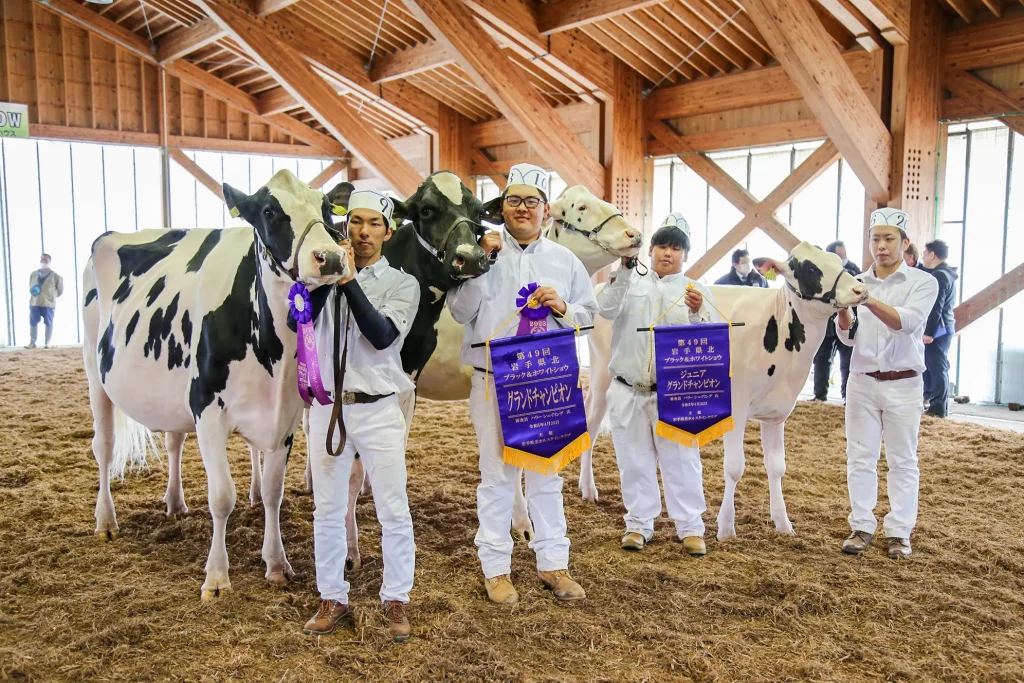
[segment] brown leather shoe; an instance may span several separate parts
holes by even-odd
[[[396,601],[385,601],[383,604],[384,613],[389,623],[388,631],[395,642],[403,642],[409,639],[411,635],[411,627],[405,612],[405,607],[403,603]]]
[[[683,548],[685,552],[692,556],[697,557],[703,556],[707,554],[706,543],[702,537],[694,536],[688,536],[682,539]]]
[[[621,548],[625,550],[634,552],[643,550],[646,544],[646,540],[643,535],[637,532],[627,532],[623,537],[621,541]]]
[[[552,591],[557,599],[567,601],[581,600],[587,598],[584,589],[575,581],[570,576],[568,570],[557,570],[549,572],[538,571],[539,577],[547,588]]]
[[[887,554],[890,559],[898,560],[908,558],[912,553],[911,545],[908,538],[888,537],[886,538]]]
[[[853,531],[849,537],[842,543],[842,552],[846,554],[858,555],[864,551],[871,543],[874,535],[864,531]]]
[[[349,605],[343,604],[336,600],[321,600],[318,610],[306,623],[303,629],[304,634],[317,636],[331,634],[340,620],[350,617],[352,613]]]
[[[488,598],[492,603],[512,605],[519,601],[519,596],[511,581],[510,575],[506,574],[490,578],[485,578],[485,587]]]

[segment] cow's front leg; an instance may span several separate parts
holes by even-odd
[[[260,451],[252,444],[248,442],[248,447],[250,452],[251,466],[251,478],[249,498],[250,500],[250,507],[253,507],[261,502],[262,498],[262,489],[261,485],[262,475],[262,468],[260,460]]]
[[[181,471],[182,452],[186,434],[182,432],[166,432],[165,437],[165,445],[168,455],[168,482],[166,491],[163,499],[166,506],[166,515],[171,516],[188,514],[188,509],[184,499]]]
[[[786,471],[784,437],[784,430],[785,422],[777,424],[761,423],[761,439],[764,456],[764,464],[769,482],[770,498],[770,514],[777,531],[784,534],[796,534],[788,516],[782,489],[782,479]]]
[[[512,525],[514,530],[519,533],[522,538],[528,542],[534,537],[534,532],[531,521],[529,517],[528,508],[523,486],[523,471],[520,467],[515,469],[515,494]]]
[[[291,439],[287,439],[288,444],[265,454],[263,474],[263,502],[265,513],[265,530],[262,556],[266,564],[266,580],[273,585],[284,586],[294,578],[294,572],[286,556],[280,528],[280,510],[283,497],[286,466],[291,447]]]
[[[737,485],[743,474],[745,465],[744,447],[743,440],[745,428],[745,416],[734,415],[736,427],[724,435],[724,469],[725,489],[717,521],[718,526],[717,537],[719,541],[725,540],[736,536],[735,519],[735,493]]]
[[[346,528],[347,554],[345,565],[347,571],[361,569],[361,558],[359,550],[358,531],[356,517],[356,508],[359,495],[367,479],[361,458],[356,458],[353,462],[349,485],[349,491],[345,522]]]
[[[226,545],[226,533],[227,521],[234,507],[236,492],[229,466],[226,447],[230,430],[218,411],[207,410],[197,424],[197,439],[207,476],[208,488],[208,502],[213,524],[213,532],[210,550],[206,566],[206,579],[201,590],[202,600],[207,601],[220,596],[231,589],[228,571],[229,566]]]

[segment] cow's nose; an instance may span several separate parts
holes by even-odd
[[[625,231],[625,233],[630,240],[631,240],[632,246],[639,246],[642,241],[642,233],[636,229],[630,228]]]
[[[342,258],[343,251],[313,251],[313,257],[315,262],[318,267],[320,277],[332,275],[343,275],[345,263]]]
[[[313,253],[314,259],[318,265],[322,267],[327,261],[328,256],[328,252],[322,251],[314,251]]]

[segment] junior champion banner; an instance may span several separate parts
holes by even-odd
[[[728,323],[710,323],[694,325],[677,325],[654,328],[654,348],[658,402],[658,422],[656,433],[660,436],[691,447],[700,447],[720,437],[735,427],[731,412],[730,343]]]
[[[504,447],[504,462],[545,474],[555,474],[591,447],[579,375],[575,330],[568,328],[492,340],[489,345]]]

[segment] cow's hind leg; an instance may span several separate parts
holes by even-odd
[[[349,492],[345,523],[347,546],[346,571],[361,569],[361,559],[358,540],[358,531],[356,517],[356,509],[358,497],[364,485],[364,481],[367,479],[361,458],[356,458],[353,462],[349,485]]]
[[[582,454],[580,469],[579,486],[583,500],[596,503],[599,499],[599,494],[594,477],[593,468],[593,447],[601,430],[602,425],[607,409],[607,393],[610,385],[611,377],[606,364],[599,359],[597,365],[594,360],[598,357],[591,343],[591,364],[590,387],[586,399],[586,414],[588,418],[588,430],[592,447]]]
[[[230,590],[229,567],[226,545],[226,531],[228,519],[234,507],[236,492],[230,471],[226,447],[230,429],[211,411],[207,411],[208,417],[197,424],[197,439],[207,476],[209,508],[213,523],[213,532],[210,550],[206,566],[206,578],[201,590],[201,596],[204,601],[213,599]]]
[[[534,530],[529,516],[527,503],[524,492],[523,475],[523,470],[517,467],[515,476],[516,480],[515,485],[515,494],[512,525],[514,530],[519,533],[524,540],[529,541],[534,537]]]
[[[182,452],[187,433],[181,432],[166,432],[165,437],[165,446],[168,453],[168,484],[163,500],[166,505],[166,514],[170,516],[188,514],[188,508],[184,499],[181,471]]]
[[[250,453],[251,467],[251,478],[249,498],[250,500],[250,507],[254,507],[262,501],[262,469],[260,457],[260,450],[250,443],[248,445]]]
[[[796,534],[788,516],[782,490],[782,479],[786,471],[784,437],[784,429],[785,423],[772,424],[762,422],[761,427],[761,439],[764,456],[764,464],[769,482],[770,498],[770,513],[777,531],[784,534]]]
[[[102,540],[112,540],[118,536],[119,530],[110,488],[111,467],[115,437],[114,422],[114,407],[102,387],[97,372],[93,381],[93,373],[89,373],[89,396],[93,419],[94,436],[92,442],[93,453],[98,465],[99,486],[95,511],[96,526],[95,535]],[[92,369],[95,369],[95,356],[86,353],[86,369],[90,370],[90,358],[92,362]]]
[[[283,543],[280,524],[280,510],[283,498],[286,467],[292,443],[289,438],[287,446],[265,453],[263,475],[263,502],[265,513],[265,529],[262,556],[267,566],[265,578],[271,584],[283,586],[294,578],[294,572],[287,559]]]
[[[738,483],[744,472],[745,463],[744,448],[745,416],[734,415],[736,427],[724,435],[724,471],[725,489],[717,521],[718,526],[717,537],[719,541],[725,540],[736,536],[735,519],[735,493]]]

